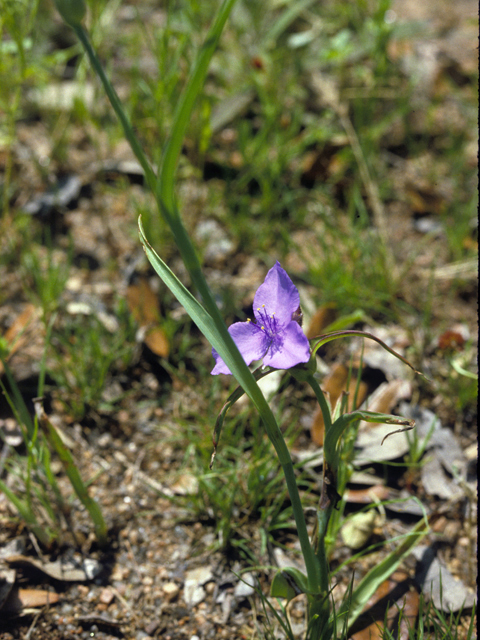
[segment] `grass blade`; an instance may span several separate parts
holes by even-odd
[[[412,550],[430,530],[429,520],[425,518],[417,524],[407,536],[405,540],[384,559],[367,573],[354,590],[349,604],[349,608],[348,612],[341,607],[339,614],[348,613],[348,620],[350,627],[361,613],[369,599],[383,582],[396,570],[400,563]]]
[[[54,426],[48,419],[39,398],[34,400],[35,411],[40,425],[44,432],[48,442],[56,452],[61,461],[72,486],[77,496],[89,513],[94,525],[96,537],[98,542],[101,547],[105,547],[107,543],[107,528],[100,508],[96,501],[90,496],[77,468],[70,452],[64,444]]]

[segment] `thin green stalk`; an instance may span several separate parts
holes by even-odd
[[[164,149],[161,171],[157,183],[156,195],[158,201],[162,201],[166,216],[179,217],[175,206],[174,187],[174,178],[179,156],[185,135],[197,97],[204,84],[210,61],[217,47],[223,28],[236,0],[224,0],[201,48],[197,55],[196,60],[187,84],[178,105],[175,115],[171,135]]]
[[[310,603],[309,614],[309,619],[313,620],[309,636],[310,640],[321,640],[331,637],[332,630],[330,620],[329,575],[329,569],[325,547],[325,539],[329,520],[334,506],[327,493],[325,469],[328,461],[324,458],[324,471],[322,492],[319,506],[317,510],[317,519],[314,540],[316,557],[318,562],[321,592],[324,597],[315,599]],[[314,376],[310,374],[305,379],[314,391],[324,419],[325,434],[328,434],[332,427],[331,411],[325,396]]]
[[[332,424],[330,408],[329,407],[323,391],[322,390],[313,375],[308,375],[307,380],[315,394],[321,410],[324,421],[325,433],[328,433],[331,428]]]
[[[86,32],[80,24],[72,27],[85,49],[94,69],[101,80],[108,97],[123,127],[125,135],[144,170],[147,182],[156,196],[159,209],[170,226],[186,267],[210,314],[216,328],[228,346],[231,353],[237,355],[238,367],[236,378],[251,399],[262,418],[268,435],[275,449],[284,473],[289,493],[302,551],[306,563],[310,589],[316,593],[319,584],[318,563],[309,539],[305,519],[291,459],[288,449],[272,412],[261,391],[240,354],[228,331],[203,275],[200,264],[192,243],[182,223],[174,202],[174,175],[184,133],[192,111],[196,97],[202,86],[208,67],[209,62],[219,38],[224,24],[235,0],[225,0],[209,33],[179,107],[173,129],[174,133],[165,151],[161,175],[158,183],[117,94],[107,77],[89,40]]]
[[[41,543],[47,546],[51,543],[52,537],[49,532],[47,532],[43,526],[39,525],[31,507],[31,504],[26,500],[22,500],[17,496],[15,492],[11,491],[7,485],[0,480],[0,489],[11,503],[15,506],[22,518],[33,533]]]
[[[71,453],[63,443],[54,426],[48,419],[41,403],[41,399],[37,398],[34,401],[35,412],[39,423],[42,428],[48,442],[56,452],[61,462],[73,488],[77,496],[87,510],[94,524],[96,537],[100,547],[105,548],[108,542],[108,531],[101,509],[96,501],[90,496],[77,468]]]
[[[231,337],[217,308],[214,318],[185,287],[156,253],[145,237],[141,222],[139,221],[140,237],[149,260],[157,273],[183,306],[205,336],[222,357],[240,385],[251,399],[263,420],[266,431],[275,449],[284,473],[286,480],[303,555],[306,563],[310,590],[317,594],[319,584],[318,563],[310,543],[302,506],[289,451],[273,414],[258,385]]]
[[[127,139],[134,153],[141,165],[144,171],[146,180],[153,193],[155,192],[156,178],[155,174],[134,131],[131,123],[114,88],[107,77],[93,47],[90,42],[86,31],[81,24],[71,25],[82,44],[95,71],[99,77],[102,83],[109,100],[116,114],[119,119]]]

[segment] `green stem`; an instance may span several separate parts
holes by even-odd
[[[321,410],[324,421],[325,431],[326,435],[332,427],[331,413],[326,399],[324,393],[316,380],[313,375],[309,375],[307,379],[315,394]]]
[[[211,58],[217,47],[223,28],[236,0],[224,0],[219,9],[217,15],[197,56],[186,87],[180,99],[175,115],[171,135],[164,149],[161,171],[158,178],[156,191],[157,201],[161,199],[166,210],[165,214],[178,217],[178,213],[175,208],[174,187],[174,177],[185,134],[190,121],[195,101],[203,86]]]
[[[330,637],[331,633],[329,618],[330,614],[329,585],[329,568],[327,559],[325,543],[329,520],[333,509],[333,504],[330,498],[326,482],[330,482],[330,477],[326,478],[326,471],[329,460],[324,446],[324,467],[322,491],[319,506],[317,512],[317,528],[314,543],[319,569],[321,594],[329,594],[323,599],[318,598],[311,603],[309,613],[309,619],[312,620],[314,616],[318,616],[312,627],[310,640],[317,640]],[[308,375],[307,380],[315,394],[323,416],[325,429],[325,441],[332,429],[332,421],[330,408],[323,392],[313,375]]]
[[[238,350],[228,331],[204,277],[197,255],[176,208],[174,197],[174,175],[184,133],[189,120],[196,96],[202,86],[209,60],[217,43],[222,29],[235,0],[225,0],[211,29],[178,109],[175,123],[173,128],[175,132],[165,150],[161,176],[158,181],[146,157],[118,96],[104,72],[85,30],[80,26],[73,27],[103,85],[109,99],[122,125],[125,135],[144,170],[147,183],[155,194],[159,209],[171,228],[176,242],[193,283],[199,292],[216,328],[233,352]],[[262,417],[267,434],[273,444],[284,473],[290,497],[300,543],[307,570],[310,591],[318,593],[319,579],[318,562],[309,538],[292,462],[288,449],[271,410],[247,365],[243,362],[238,380]],[[181,130],[181,136],[176,134]]]
[[[111,104],[122,126],[125,135],[134,153],[141,165],[144,171],[146,180],[153,193],[155,193],[156,177],[152,168],[135,133],[132,125],[113,86],[106,75],[93,47],[90,42],[86,30],[80,25],[71,25],[83,46],[94,69],[101,81]]]

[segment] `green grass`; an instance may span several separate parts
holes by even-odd
[[[212,525],[215,533],[215,541],[212,546],[257,562],[265,558],[267,546],[281,544],[281,539],[292,531],[292,514],[284,481],[275,454],[258,417],[253,416],[249,410],[241,409],[227,421],[221,435],[214,467],[208,470],[213,448],[212,444],[213,428],[212,422],[199,419],[195,410],[185,408],[188,414],[192,410],[195,420],[182,423],[182,430],[174,435],[167,436],[167,440],[184,451],[179,473],[194,474],[198,481],[198,491],[181,499],[189,514],[188,519]],[[278,417],[288,416],[289,424],[281,423],[291,444],[298,435],[298,429],[294,427],[298,419],[298,407],[292,407],[283,394],[277,413]],[[297,480],[304,493],[305,503],[314,506],[315,494],[314,483],[298,465]],[[258,554],[254,552],[252,542],[261,539]]]

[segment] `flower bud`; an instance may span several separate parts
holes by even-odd
[[[292,318],[291,316],[292,321],[296,321],[301,327],[303,323],[303,313],[300,305],[299,305],[297,310],[292,313]]]
[[[56,6],[63,20],[70,26],[79,26],[86,14],[86,6],[84,0],[54,0]]]

